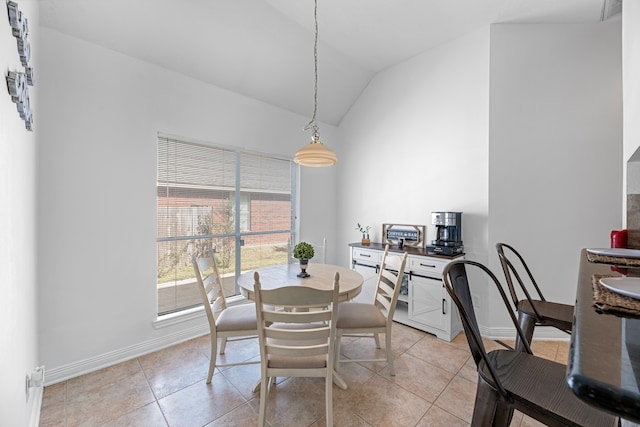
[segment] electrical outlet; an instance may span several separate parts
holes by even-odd
[[[35,367],[31,374],[30,379],[30,383],[31,387],[42,387],[44,384],[44,366]]]
[[[33,369],[31,374],[26,373],[25,384],[25,391],[27,403],[29,401],[30,393],[31,388],[43,387],[44,383],[44,366],[40,366]]]

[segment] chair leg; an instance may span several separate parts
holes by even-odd
[[[275,387],[277,382],[277,377],[269,377],[267,382],[268,392],[270,392],[273,386],[274,387]]]
[[[385,334],[386,355],[388,364],[389,370],[390,375],[394,376],[396,375],[395,370],[391,348],[391,332],[389,329]]]
[[[378,333],[375,333],[373,334],[376,346],[376,348],[381,348],[380,344],[379,335]]]
[[[326,419],[325,421],[326,427],[333,427],[333,404],[332,400],[333,378],[333,374],[331,369],[330,372],[325,378],[325,402],[326,410],[325,408],[326,416],[325,414]]]
[[[334,352],[334,371],[338,371],[340,367],[340,350],[341,336],[342,336],[341,332],[336,331],[336,335],[334,347],[335,347]]]
[[[510,425],[513,417],[514,411],[513,406],[508,404],[503,401],[499,401],[496,406],[496,411],[494,419],[494,425],[497,426],[505,426],[505,427]]]
[[[224,354],[226,349],[227,339],[227,337],[223,337],[221,340],[220,350],[220,354]]]
[[[269,391],[271,379],[264,374],[261,376],[260,387],[260,391],[259,414],[259,418],[258,423],[259,427],[264,427],[266,419],[266,402]]]
[[[217,337],[213,336],[211,336],[211,348],[210,361],[206,384],[210,384],[211,383],[216,361],[217,353]]]
[[[529,344],[531,344],[534,331],[536,323],[536,317],[521,311],[518,314],[518,322],[524,333],[526,339]],[[515,346],[515,350],[523,350],[519,334],[516,333]]]
[[[498,392],[478,375],[478,381],[475,401],[472,420],[471,427],[483,427],[487,426],[498,427],[508,427],[513,414],[513,408],[502,400]]]

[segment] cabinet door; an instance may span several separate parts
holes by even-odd
[[[409,284],[409,319],[439,329],[446,330],[446,310],[444,306],[446,303],[442,281],[439,279],[423,277],[412,275]]]

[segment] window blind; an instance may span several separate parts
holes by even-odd
[[[191,256],[203,254],[214,248],[227,296],[236,295],[235,277],[243,271],[261,266],[286,263],[293,230],[295,175],[296,168],[290,159],[283,159],[275,156],[191,142],[178,138],[159,135],[157,155],[157,241],[158,315],[165,314],[196,306],[201,303],[191,263]]]

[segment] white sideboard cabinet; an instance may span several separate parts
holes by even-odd
[[[457,308],[452,302],[442,282],[442,273],[446,265],[455,259],[462,258],[463,254],[452,257],[426,253],[424,249],[407,247],[401,250],[393,246],[389,251],[401,253],[406,251],[408,255],[403,283],[397,307],[394,316],[395,321],[435,335],[442,340],[451,341],[461,332],[462,327]],[[351,243],[350,247],[351,259],[351,267],[363,275],[365,280],[361,294],[354,299],[359,302],[373,302],[377,276],[384,251],[384,245],[377,243],[364,246],[359,243]]]

